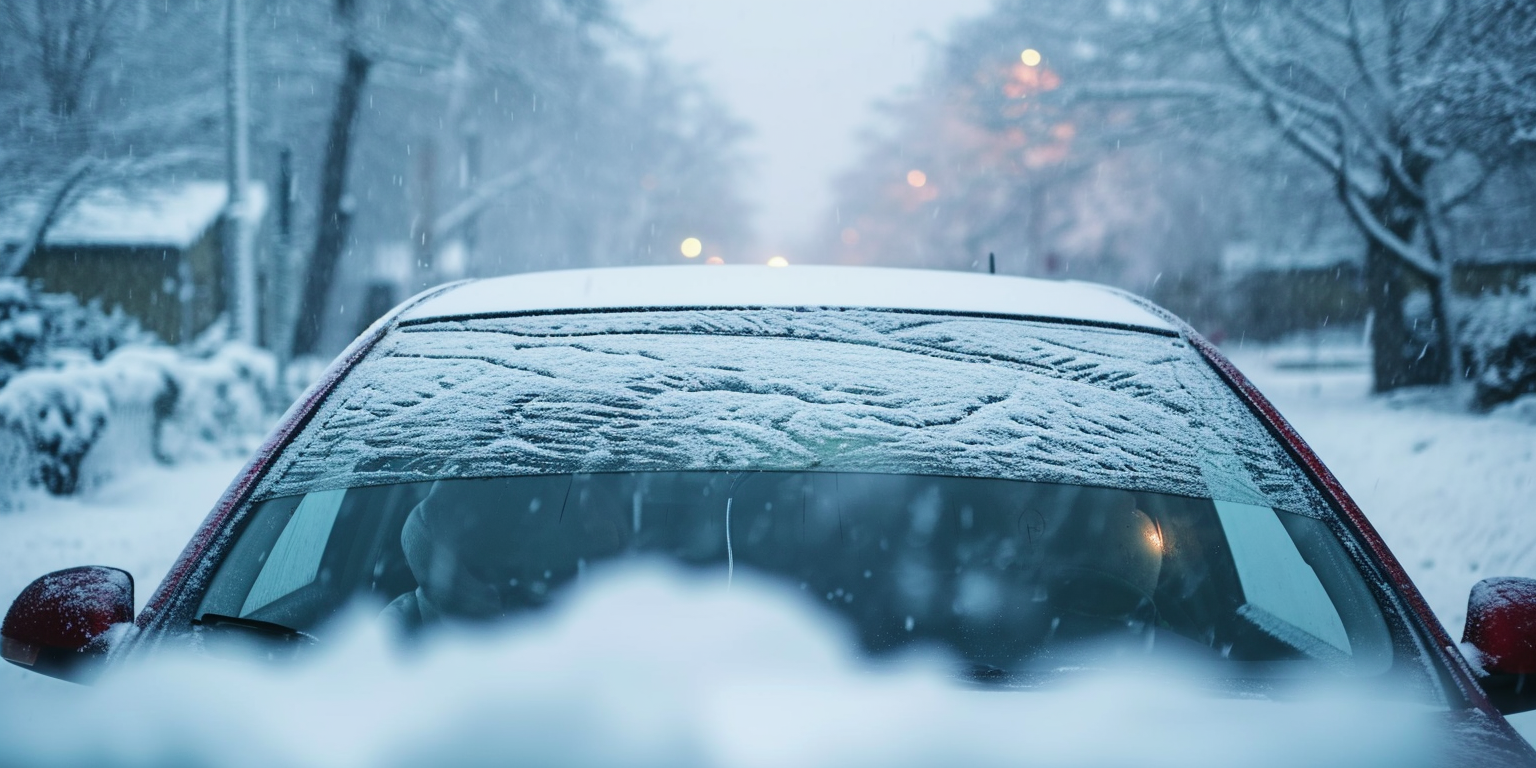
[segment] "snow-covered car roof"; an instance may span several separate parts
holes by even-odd
[[[475,281],[440,294],[404,312],[402,322],[564,310],[659,309],[718,307],[838,307],[1004,315],[1108,325],[1171,332],[1174,326],[1117,291],[1089,283],[1033,279],[948,271],[834,266],[793,266],[785,268],[737,265],[716,266],[682,265],[537,272]]]

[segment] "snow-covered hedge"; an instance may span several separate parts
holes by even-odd
[[[115,308],[112,312],[103,312],[96,302],[83,305],[71,294],[49,294],[33,291],[21,280],[0,278],[0,387],[22,370],[56,366],[70,361],[103,359],[114,350],[126,345],[156,343],[154,335],[142,329],[135,320]]]
[[[7,433],[11,466],[19,485],[37,485],[55,494],[68,494],[124,465],[149,460],[170,463],[189,458],[246,451],[264,431],[279,404],[276,363],[268,353],[231,342],[207,358],[192,357],[164,347],[133,346],[120,349],[101,362],[21,372],[0,389],[0,429]]]
[[[158,344],[130,319],[81,305],[71,297],[35,293],[16,281],[0,281],[0,467],[0,505],[23,488],[40,487],[54,494],[70,494],[128,465],[148,461],[171,462],[219,454],[236,454],[249,450],[287,400],[274,357],[262,350],[212,337],[184,351]]]
[[[1486,408],[1514,400],[1524,395],[1536,394],[1536,277],[1527,277],[1518,288],[1484,296],[1473,302],[1464,326],[1463,341],[1474,382],[1477,405]]]

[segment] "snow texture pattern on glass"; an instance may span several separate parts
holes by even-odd
[[[1278,445],[1183,341],[1158,334],[1041,322],[868,310],[771,309],[580,313],[436,322],[405,326],[387,338],[348,376],[261,484],[260,499],[345,487],[460,477],[636,470],[774,470],[869,471],[1000,478],[1109,487],[1213,498],[1318,516],[1325,505]]]

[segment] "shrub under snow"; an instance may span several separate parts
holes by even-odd
[[[245,345],[211,338],[186,352],[158,344],[130,319],[79,303],[71,297],[35,293],[14,280],[0,280],[0,463],[7,467],[0,485],[0,499],[31,485],[55,494],[69,494],[125,464],[152,459],[167,463],[193,457],[243,452],[266,429],[273,414],[284,404],[275,359],[268,353]]]
[[[135,320],[117,309],[105,313],[95,301],[83,305],[71,294],[47,294],[34,291],[18,279],[0,279],[0,387],[22,370],[54,366],[66,360],[100,360],[119,347],[131,344],[153,344],[156,340],[154,335],[142,329]]]
[[[1484,296],[1472,303],[1464,328],[1463,341],[1472,370],[1477,404],[1485,408],[1514,400],[1525,395],[1536,394],[1536,277],[1528,277],[1515,289]]]

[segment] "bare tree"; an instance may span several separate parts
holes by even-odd
[[[1067,90],[1067,98],[1202,104],[1260,117],[1272,134],[1296,149],[1330,179],[1335,198],[1368,243],[1365,273],[1375,317],[1372,327],[1375,389],[1461,381],[1466,371],[1457,334],[1457,297],[1453,290],[1455,251],[1447,215],[1474,200],[1484,181],[1502,165],[1530,151],[1536,117],[1536,13],[1530,0],[1415,0],[1329,0],[1322,2],[1259,0],[1155,0],[1144,3],[1146,28],[1175,41],[1181,51],[1219,51],[1227,67],[1172,67],[1145,78],[1132,73],[1088,79]],[[1192,12],[1202,5],[1205,19],[1197,23]]]
[[[490,81],[547,86],[551,92],[570,87],[571,57],[585,53],[588,68],[599,55],[595,47],[582,42],[588,28],[609,22],[606,4],[592,0],[541,0],[537,2],[472,2],[468,0],[434,0],[409,7],[372,7],[364,0],[335,0],[334,15],[342,58],[320,171],[315,238],[294,331],[293,352],[298,355],[313,353],[320,341],[325,311],[350,234],[353,216],[348,189],[363,98],[371,82],[420,105],[433,105],[432,133],[449,132],[442,143],[452,145],[462,140],[465,92]],[[437,223],[456,227],[497,197],[521,185],[537,167],[547,162],[546,152],[532,151],[517,166],[492,178],[447,211],[454,216]],[[446,101],[442,95],[443,78],[451,80]],[[419,223],[430,232],[435,220]]]
[[[62,4],[46,0],[11,0],[0,13],[0,76],[7,84],[0,92],[0,108],[8,117],[0,127],[0,156],[0,204],[30,203],[31,220],[21,243],[6,256],[0,274],[13,275],[21,270],[60,216],[84,190],[96,184],[130,184],[158,173],[218,162],[216,144],[199,137],[219,113],[217,82],[195,71],[177,80],[174,90],[154,76],[156,68],[175,69],[177,62],[149,62],[148,51],[159,50],[158,42],[179,37],[186,41],[181,50],[193,57],[202,52],[208,35],[187,34],[212,20],[210,14],[175,5],[149,11],[118,0],[81,0]],[[123,77],[125,69],[145,79]]]
[[[924,85],[885,110],[894,130],[871,138],[868,154],[840,184],[837,208],[828,214],[821,246],[840,260],[983,269],[994,253],[999,271],[1021,274],[1086,277],[1143,291],[1163,273],[1212,272],[1221,247],[1215,230],[1226,224],[1231,196],[1206,195],[1224,169],[1198,146],[1212,137],[1191,127],[1195,109],[1173,110],[1156,100],[1070,100],[1058,94],[1124,71],[1146,75],[1151,68],[1172,63],[1162,49],[1191,50],[1150,32],[1155,26],[1117,17],[1114,2],[1047,3],[1036,0],[1010,0],[982,19],[959,27]]]
[[[342,29],[342,74],[336,86],[334,104],[321,165],[315,243],[309,257],[306,277],[294,332],[292,351],[295,355],[312,354],[318,344],[324,309],[349,232],[352,212],[347,207],[345,194],[356,122],[363,91],[375,61],[364,49],[359,21],[359,0],[335,0],[335,14]]]
[[[1536,64],[1529,55],[1536,43],[1536,13],[1529,2],[1372,2],[1348,0],[1325,4],[1302,3],[1230,5],[1212,0],[1209,13],[1221,47],[1245,86],[1257,96],[1273,128],[1333,177],[1338,198],[1369,242],[1365,274],[1374,309],[1375,380],[1378,391],[1404,385],[1456,382],[1465,376],[1453,285],[1454,245],[1449,239],[1448,212],[1468,201],[1492,171],[1519,151],[1536,119]],[[1416,318],[1404,313],[1411,294],[1428,293],[1430,318]],[[1450,172],[1445,166],[1459,154],[1468,155],[1476,167],[1472,174]]]

